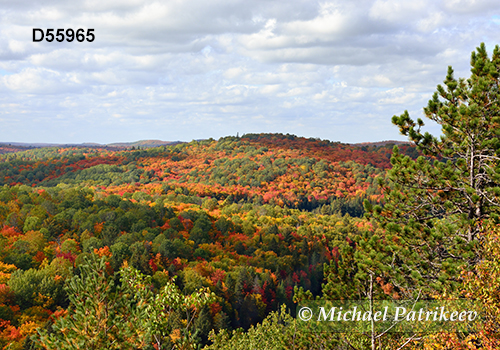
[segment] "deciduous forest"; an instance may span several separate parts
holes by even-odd
[[[499,321],[500,299],[500,250],[499,207],[500,185],[500,51],[497,47],[490,58],[483,44],[471,55],[471,75],[468,79],[456,78],[451,68],[424,110],[425,117],[443,126],[441,137],[424,133],[424,120],[413,120],[406,111],[392,120],[409,142],[352,145],[285,134],[249,134],[148,148],[76,147],[31,148],[0,146],[0,347],[4,349],[436,349],[500,349]],[[462,298],[481,300],[484,319],[480,328],[469,332],[418,334],[359,334],[298,332],[295,307],[303,300],[410,300],[418,297],[431,299]]]

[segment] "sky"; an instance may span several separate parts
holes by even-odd
[[[354,1],[270,0],[100,0],[58,1],[0,0],[0,142],[105,143],[151,139],[187,141],[250,133],[287,133],[348,143],[406,139],[391,122],[391,118],[408,110],[413,118],[423,117],[422,111],[451,64],[457,78],[470,76],[470,54],[483,41],[490,53],[500,41],[500,2],[496,0],[358,0]],[[94,29],[94,42],[33,42],[33,28]],[[439,136],[439,125],[428,125],[427,131]]]

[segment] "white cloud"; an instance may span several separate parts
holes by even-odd
[[[413,21],[420,16],[431,7],[429,1],[415,1],[393,0],[376,0],[370,10],[370,17],[377,20],[386,21],[390,23],[401,24],[405,24]]]
[[[446,9],[451,12],[465,14],[478,14],[491,13],[496,10],[497,12],[500,8],[500,4],[495,0],[443,0],[443,4]]]
[[[418,21],[416,26],[419,31],[427,33],[430,33],[434,31],[439,29],[445,22],[446,24],[446,14],[440,11],[434,10],[433,12],[428,15],[428,16],[423,18]]]
[[[4,86],[15,92],[25,94],[39,94],[43,95],[48,94],[65,93],[69,91],[74,91],[78,90],[78,79],[72,74],[62,74],[56,71],[40,68],[27,68],[16,74],[5,76],[2,79]]]
[[[389,118],[407,109],[418,114],[438,83],[443,81],[447,65],[454,65],[458,77],[467,75],[470,52],[483,40],[490,46],[498,40],[494,15],[499,13],[500,5],[495,1],[466,0],[416,1],[391,0],[327,1],[293,0],[286,2],[263,0],[248,1],[238,0],[174,0],[166,2],[151,0],[124,0],[67,2],[52,0],[37,3],[21,0],[15,2],[0,0],[0,101],[2,112],[2,137],[15,137],[11,141],[107,142],[150,138],[189,140],[249,132],[287,132],[348,142],[401,138]],[[32,28],[71,28],[95,28],[96,40],[92,43],[32,42]]]

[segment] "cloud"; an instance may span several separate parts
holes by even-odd
[[[40,68],[27,68],[19,73],[5,76],[1,80],[5,87],[6,87],[12,91],[23,94],[36,94],[43,95],[48,94],[67,93],[68,91],[75,92],[80,90],[79,82],[76,76],[72,74],[62,74],[56,71]]]
[[[91,141],[104,142],[150,138],[189,140],[249,132],[287,132],[348,142],[374,141],[384,139],[401,139],[396,128],[390,125],[390,117],[407,109],[418,116],[438,83],[443,81],[448,64],[456,68],[456,76],[467,76],[470,52],[484,40],[490,50],[497,40],[499,7],[496,1],[463,0],[419,1],[386,0],[332,1],[291,0],[287,2],[263,0],[248,1],[238,0],[173,0],[166,2],[151,0],[86,0],[78,2],[47,0],[41,2],[0,0],[0,99],[3,137],[14,137],[11,141],[77,142]],[[32,28],[95,28],[95,42],[32,42]]]
[[[412,22],[417,18],[424,16],[427,11],[432,11],[433,6],[429,6],[431,5],[430,1],[412,1],[390,0],[376,0],[370,10],[369,14],[371,18],[377,20],[399,25],[405,25]]]

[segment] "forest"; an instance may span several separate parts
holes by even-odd
[[[471,78],[455,79],[452,68],[424,110],[425,116],[443,126],[441,138],[420,131],[425,124],[420,118],[415,121],[405,112],[391,121],[410,142],[352,145],[286,134],[249,134],[143,148],[75,147],[23,148],[0,145],[0,348],[5,349],[407,349],[499,349],[500,271],[499,255],[500,139],[499,95],[500,51],[497,46],[490,59],[483,44],[471,56]],[[460,332],[406,333],[367,332],[361,333],[307,332],[298,328],[296,309],[301,302],[335,300],[415,300],[419,298],[437,300],[465,298],[481,301],[481,327]]]

